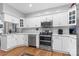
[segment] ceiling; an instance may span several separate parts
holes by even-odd
[[[29,5],[30,3],[9,3],[7,4],[9,5],[21,12],[25,14],[36,12],[42,10],[44,10],[50,8],[58,7],[59,6],[66,5],[68,3],[32,3],[31,2],[32,6],[33,7],[29,7]]]

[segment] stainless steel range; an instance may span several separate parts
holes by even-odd
[[[40,38],[39,44],[40,43],[39,47],[42,49],[43,49],[47,50],[52,51],[52,31],[50,30],[52,27],[52,22],[42,22],[41,25],[41,31],[39,36]]]

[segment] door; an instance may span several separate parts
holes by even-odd
[[[29,34],[28,37],[28,46],[36,47],[36,35]]]

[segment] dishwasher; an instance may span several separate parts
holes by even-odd
[[[31,47],[35,47],[36,49],[36,35],[30,34],[28,36],[28,46]]]

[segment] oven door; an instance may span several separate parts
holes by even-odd
[[[50,36],[40,36],[40,40],[42,40],[51,41],[52,37]]]

